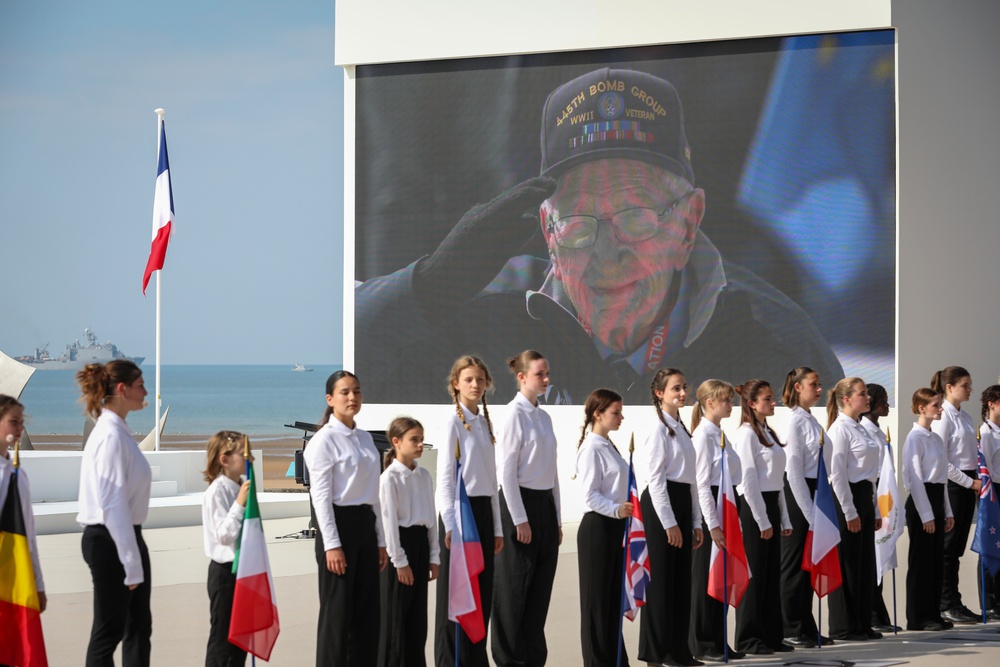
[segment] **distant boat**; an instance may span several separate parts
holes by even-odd
[[[86,343],[82,345],[79,340],[67,345],[64,353],[59,357],[50,356],[48,350],[48,343],[36,349],[34,355],[16,357],[17,361],[28,365],[38,370],[82,370],[86,364],[97,363],[103,364],[116,359],[129,360],[140,366],[145,357],[130,357],[125,355],[112,342],[99,343],[96,334],[87,327],[84,332]]]
[[[306,367],[304,365],[296,363],[291,370],[294,372],[311,372],[315,369]]]

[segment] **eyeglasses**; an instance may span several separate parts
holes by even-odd
[[[607,219],[601,219],[588,215],[570,215],[560,218],[553,218],[548,221],[547,230],[560,247],[568,249],[580,249],[592,246],[596,241],[600,222],[611,222],[616,238],[623,243],[637,243],[654,237],[663,227],[663,221],[675,210],[677,206],[696,191],[692,190],[685,193],[662,213],[653,208],[641,207],[627,209],[617,212]]]

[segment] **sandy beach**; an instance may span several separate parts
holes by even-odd
[[[274,491],[286,489],[305,489],[300,485],[296,484],[293,478],[285,477],[289,466],[293,460],[295,450],[303,448],[302,438],[287,434],[250,436],[251,449],[263,451],[264,491]],[[38,451],[76,451],[82,449],[83,435],[43,435],[32,435],[32,444]],[[182,450],[205,451],[210,436],[165,434],[161,440],[161,448],[165,450]],[[136,440],[140,442],[143,436],[136,434]]]

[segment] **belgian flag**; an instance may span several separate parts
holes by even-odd
[[[0,517],[0,663],[17,667],[48,667],[40,618],[40,608],[18,485],[18,474],[16,468],[11,477],[7,495]]]

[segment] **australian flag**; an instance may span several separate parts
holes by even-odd
[[[651,577],[645,531],[632,458],[630,453],[629,472],[629,502],[633,504],[634,511],[627,523],[625,538],[625,584],[623,592],[622,612],[629,620],[634,621],[637,609],[645,604],[645,593]]]
[[[980,498],[978,520],[971,548],[981,556],[986,569],[994,576],[1000,572],[1000,506],[991,479],[981,447],[978,452],[979,462],[979,473],[982,486],[980,493]]]

